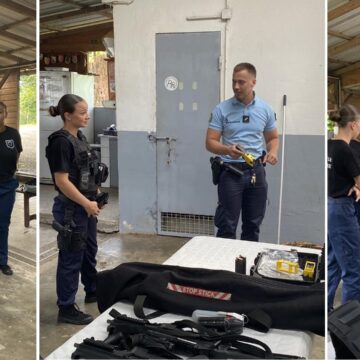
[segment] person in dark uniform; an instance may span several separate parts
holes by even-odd
[[[100,210],[95,200],[98,193],[98,161],[94,152],[90,149],[85,137],[79,129],[87,126],[89,119],[88,106],[85,100],[76,95],[66,94],[59,101],[58,105],[49,107],[49,113],[53,116],[60,115],[64,123],[63,128],[50,135],[46,152],[55,187],[59,194],[54,200],[53,211],[54,220],[53,227],[59,231],[58,240],[59,254],[56,281],[59,312],[57,321],[78,324],[87,324],[93,320],[91,315],[81,312],[75,302],[75,296],[77,292],[79,283],[79,273],[86,293],[85,303],[96,302],[96,264],[97,242],[96,236],[97,226],[97,220]]]
[[[211,115],[206,137],[206,146],[207,150],[220,156],[222,161],[229,164],[243,172],[242,177],[227,169],[221,171],[218,184],[218,204],[215,215],[215,224],[218,228],[217,237],[236,239],[236,231],[240,214],[242,214],[242,225],[241,240],[258,241],[261,223],[265,215],[267,196],[267,185],[264,166],[265,162],[275,165],[278,160],[277,154],[278,150],[278,134],[275,121],[275,113],[267,103],[257,96],[253,90],[256,83],[256,68],[250,63],[240,63],[234,67],[232,82],[234,97],[224,101],[216,106]],[[248,153],[256,160],[253,166],[246,163],[243,157],[244,153]],[[263,145],[264,138],[266,145],[267,154]],[[240,150],[237,145],[241,146]]]
[[[350,146],[355,156],[355,158],[358,162],[360,168],[360,136],[357,137],[357,138],[350,141]],[[360,225],[360,202],[355,202],[355,207],[357,218]]]
[[[15,129],[5,125],[5,120],[7,116],[7,106],[2,102],[0,102],[0,152],[1,156],[0,167],[0,269],[4,275],[11,275],[14,273],[8,263],[8,238],[11,215],[15,201],[16,188],[20,185],[14,175],[17,169],[17,164],[22,148],[20,133]]]
[[[336,290],[340,281],[343,280],[342,297],[342,303],[352,300],[360,300],[360,227],[356,217],[355,204],[360,198],[360,167],[350,146],[350,141],[360,135],[360,114],[353,105],[344,105],[341,109],[330,113],[328,118],[338,124],[339,130],[337,136],[333,139],[328,140],[328,310],[332,311]]]

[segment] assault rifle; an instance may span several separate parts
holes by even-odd
[[[150,347],[136,346],[129,350],[120,350],[118,346],[108,344],[104,341],[99,341],[92,338],[87,338],[80,344],[75,344],[76,349],[74,353],[71,355],[71,359],[182,359],[181,357],[173,355],[172,353],[165,350],[162,352],[159,345],[157,351],[152,351]]]

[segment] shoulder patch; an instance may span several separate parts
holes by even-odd
[[[275,113],[274,111],[274,116],[276,122],[277,120],[276,111]]]
[[[207,122],[211,123],[213,116],[213,115],[211,112],[209,119],[209,121]]]

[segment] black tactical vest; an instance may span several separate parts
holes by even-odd
[[[94,150],[91,149],[85,137],[79,129],[78,133],[76,138],[66,130],[62,129],[51,134],[48,139],[49,143],[48,147],[46,149],[46,156],[48,157],[49,146],[54,139],[58,137],[65,137],[72,145],[74,152],[73,168],[75,169],[76,175],[76,183],[75,185],[82,194],[87,195],[91,195],[97,192],[98,185],[97,182],[97,176],[99,160]]]

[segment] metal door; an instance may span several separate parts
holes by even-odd
[[[156,134],[150,135],[149,140],[157,143],[158,234],[183,235],[189,236],[203,234],[214,235],[213,217],[217,201],[216,188],[211,182],[210,155],[205,148],[205,137],[210,113],[219,101],[220,97],[220,32],[205,32],[197,33],[156,34],[156,83],[157,125]]]

